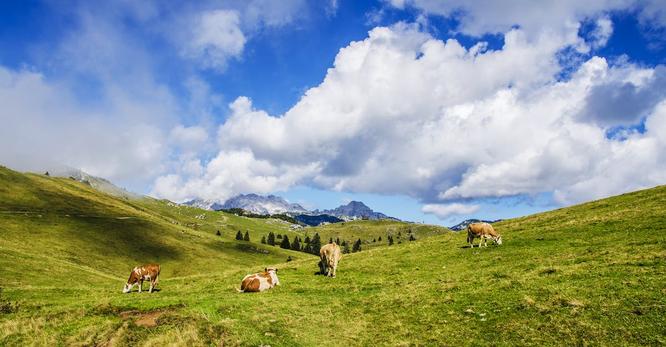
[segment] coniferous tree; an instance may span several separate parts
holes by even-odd
[[[336,239],[336,244],[340,245],[340,240],[338,236]]]
[[[280,247],[284,249],[290,249],[290,245],[291,246],[287,235],[285,235],[282,240]]]
[[[304,238],[304,243],[309,244],[311,242],[310,237],[306,235],[305,240]]]
[[[243,240],[243,236],[240,230],[238,230],[238,231],[235,238],[237,240]]]
[[[300,245],[300,241],[298,237],[296,237],[292,243],[291,245],[291,249],[293,250],[300,251],[301,247]]]
[[[377,241],[376,238],[373,238],[373,241],[371,242],[375,243]]]
[[[281,239],[284,237],[280,234],[277,234],[277,239]]]
[[[221,236],[221,234],[220,230],[217,230],[216,232],[216,236]]]
[[[349,245],[350,244],[346,241],[342,241],[343,254],[347,254],[351,252]]]
[[[310,243],[310,253],[312,253],[316,255],[320,253],[319,252],[321,247],[321,242],[320,237],[318,233],[315,233]]]
[[[266,236],[262,236],[261,242],[262,244],[266,244],[267,243],[266,238]]]
[[[415,241],[416,239],[413,234],[410,234],[409,242],[410,241]]]
[[[275,244],[275,235],[272,231],[268,233],[267,244],[274,246]]]
[[[382,241],[382,237],[380,236],[379,235],[378,241],[381,242]]]
[[[333,242],[332,236],[329,240],[329,244],[332,244]]]
[[[361,251],[361,241],[359,238],[353,245],[352,252],[357,252]]]
[[[250,241],[250,238],[249,233],[247,230],[246,232],[243,239],[245,241]]]
[[[388,244],[389,246],[393,245],[394,241],[392,235],[388,235],[387,240],[388,238]]]

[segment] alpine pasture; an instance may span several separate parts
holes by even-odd
[[[180,206],[151,198],[132,199],[109,196],[74,180],[20,173],[0,167],[0,345],[149,345],[269,345],[273,346],[428,345],[654,345],[666,344],[666,191],[664,186],[493,224],[503,239],[503,245],[469,249],[465,233],[399,222],[358,221],[293,231],[283,221],[250,218]],[[330,238],[364,238],[363,251],[342,256],[335,279],[316,275],[318,256],[259,243],[261,237],[272,231],[293,238],[320,233],[323,244]],[[132,267],[152,261],[161,265],[160,282],[155,293],[121,293]],[[266,267],[279,268],[280,285],[262,293],[238,294],[241,279]],[[416,240],[387,245],[385,234],[410,231],[417,233]],[[250,235],[250,242],[233,239],[239,230]],[[382,241],[370,242],[383,235]]]

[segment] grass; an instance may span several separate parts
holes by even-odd
[[[477,249],[465,248],[465,235],[433,229],[430,235],[424,230],[416,242],[369,247],[362,252],[343,256],[336,279],[315,276],[317,257],[263,245],[232,240],[237,228],[249,229],[253,240],[270,230],[291,233],[285,225],[171,205],[159,200],[124,200],[103,195],[73,181],[20,174],[0,168],[0,210],[24,212],[3,214],[0,220],[0,285],[4,288],[0,302],[0,345],[219,345],[323,346],[335,345],[665,345],[666,339],[666,187],[659,187],[576,206],[499,223],[495,227],[503,235],[504,245]],[[164,264],[159,292],[120,294],[130,267],[145,260]],[[276,264],[282,286],[260,294],[238,294],[236,290],[243,275]],[[361,232],[354,225],[383,234],[389,227],[408,228],[416,225],[366,221],[316,228],[323,237]],[[142,326],[142,319],[156,317],[154,327]],[[282,263],[288,255],[298,258],[294,262]],[[224,229],[222,238],[213,234],[218,228]]]

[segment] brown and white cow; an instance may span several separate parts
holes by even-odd
[[[321,273],[327,276],[334,277],[336,276],[337,265],[341,258],[341,251],[339,246],[334,242],[325,245],[321,247],[320,252],[320,257]]]
[[[150,280],[150,285],[149,292],[152,293],[159,280],[159,276],[161,269],[160,264],[145,264],[145,265],[134,267],[125,286],[124,285],[123,293],[129,293],[136,284],[138,284],[139,288],[138,292],[142,292],[142,286],[144,280]]]
[[[265,268],[264,272],[253,274],[248,275],[243,278],[239,292],[261,292],[267,290],[281,284],[280,283],[277,274],[278,269],[274,268]]]
[[[489,223],[481,222],[483,223],[473,223],[468,225],[467,232],[468,232],[467,241],[472,249],[473,245],[473,240],[480,237],[479,246],[480,248],[482,243],[487,247],[487,240],[490,239],[494,241],[498,245],[502,245],[502,238],[494,229]]]

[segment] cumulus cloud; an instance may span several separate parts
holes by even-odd
[[[666,97],[666,67],[658,66],[653,69],[643,69],[633,66],[622,68],[613,69],[603,80],[591,86],[585,101],[585,106],[579,114],[579,118],[597,123],[601,126],[607,127],[621,125],[632,125],[637,123],[651,112],[657,104]]]
[[[469,205],[458,203],[453,203],[449,204],[425,204],[422,208],[422,212],[428,214],[432,214],[436,216],[440,219],[445,219],[450,216],[455,215],[464,215],[474,213],[479,210],[480,206],[478,205]]]
[[[590,34],[592,48],[597,49],[605,46],[610,38],[613,32],[613,24],[609,17],[601,17],[596,20],[594,30]]]
[[[537,34],[548,31],[562,35],[567,35],[570,40],[577,40],[576,35],[571,35],[572,29],[577,30],[581,21],[587,18],[596,16],[600,13],[630,7],[634,1],[626,0],[602,0],[580,1],[572,0],[550,1],[495,1],[487,2],[452,0],[386,0],[391,5],[398,8],[412,7],[424,11],[425,13],[450,17],[456,17],[460,23],[457,29],[462,33],[474,36],[480,36],[487,33],[503,33],[517,26],[530,34]]]
[[[298,103],[283,115],[275,116],[254,107],[249,98],[241,97],[230,104],[231,115],[218,131],[220,154],[243,153],[244,167],[260,164],[261,172],[253,170],[244,171],[250,178],[242,183],[214,169],[194,180],[185,180],[177,187],[190,187],[194,184],[219,179],[227,188],[209,189],[210,197],[221,197],[247,189],[258,189],[249,182],[281,182],[279,186],[299,183],[331,190],[409,195],[427,203],[449,206],[444,212],[452,211],[457,200],[524,195],[553,192],[560,203],[569,203],[663,183],[663,165],[651,158],[663,156],[662,135],[656,128],[662,123],[653,106],[628,105],[627,111],[633,115],[640,110],[647,117],[645,133],[635,132],[623,141],[606,138],[606,127],[624,123],[608,116],[603,126],[595,118],[580,117],[594,100],[595,89],[618,80],[641,87],[656,83],[659,69],[640,68],[632,65],[610,66],[604,58],[593,57],[576,69],[568,80],[557,80],[560,69],[557,58],[563,47],[578,44],[561,33],[544,31],[537,35],[527,35],[523,29],[511,29],[505,33],[505,44],[500,50],[488,50],[482,42],[467,49],[455,40],[440,41],[421,31],[418,26],[401,23],[390,27],[372,29],[365,40],[353,42],[339,52],[322,83],[306,92]],[[614,167],[626,162],[641,168],[640,175]],[[196,189],[190,189],[179,196],[193,195]],[[166,189],[155,193],[170,196]],[[271,184],[263,184],[260,189],[268,190]]]
[[[185,174],[172,174],[161,176],[156,180],[151,194],[160,197],[167,197],[176,201],[183,201],[198,197],[206,199],[219,200],[224,200],[242,192],[268,193],[283,190],[295,184],[302,177],[311,175],[315,170],[315,165],[298,166],[278,165],[256,158],[252,152],[247,150],[222,151],[204,167],[198,167],[193,170],[189,167],[193,163],[187,163]],[[188,179],[184,179],[186,173],[190,175]]]
[[[187,57],[194,59],[200,62],[202,66],[219,70],[225,70],[228,59],[240,56],[243,50],[246,40],[245,36],[240,28],[240,15],[237,11],[231,10],[223,10],[217,9],[197,14],[191,34],[190,39],[186,45],[183,54]]]
[[[147,180],[162,172],[162,162],[166,145],[162,129],[140,120],[148,117],[136,109],[129,113],[125,113],[125,123],[109,119],[109,114],[115,114],[120,109],[107,109],[89,108],[77,102],[73,95],[55,85],[50,84],[40,73],[29,71],[13,71],[0,67],[0,97],[3,101],[3,106],[0,110],[0,118],[2,122],[0,129],[0,163],[21,170],[41,170],[59,165],[66,165],[82,169],[90,173],[121,181],[129,179],[136,181]],[[123,106],[118,106],[124,111],[131,111]]]

